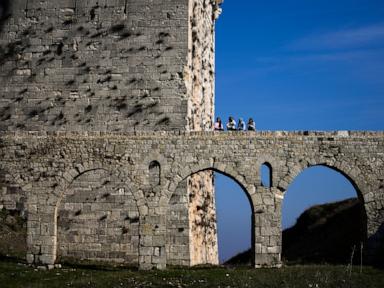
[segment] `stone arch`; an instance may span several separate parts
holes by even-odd
[[[170,199],[178,185],[181,181],[185,180],[190,176],[197,173],[207,171],[211,171],[220,173],[235,181],[242,189],[245,193],[251,204],[252,208],[254,207],[252,197],[256,192],[255,186],[251,183],[247,183],[245,177],[237,172],[235,167],[229,163],[210,163],[203,163],[199,164],[187,165],[186,167],[180,166],[175,170],[179,173],[175,175],[167,175],[173,178],[170,182],[166,190],[163,194],[161,198],[160,203],[166,205],[169,203]]]
[[[300,161],[288,167],[288,171],[289,171],[283,179],[279,181],[278,186],[280,190],[285,192],[288,188],[288,187],[298,175],[308,168],[319,166],[326,167],[339,173],[347,179],[352,185],[356,191],[359,198],[365,204],[364,195],[367,192],[363,190],[364,177],[363,175],[359,175],[352,170],[347,173],[345,167],[351,167],[350,164],[343,161],[341,162],[333,161],[335,162],[328,162],[318,161],[310,163],[305,161]]]
[[[364,206],[364,213],[365,221],[367,221],[368,213],[367,215],[366,206],[365,195],[368,191],[363,190],[365,181],[363,175],[359,175],[352,170],[345,172],[345,167],[352,167],[349,163],[342,161],[338,162],[336,161],[327,163],[322,161],[314,162],[311,163],[303,161],[300,161],[292,167],[288,168],[290,172],[280,183],[279,189],[285,192],[288,188],[288,187],[300,173],[302,173],[305,169],[318,166],[326,167],[340,174],[346,178],[351,184],[354,188],[356,192],[359,199]]]
[[[56,202],[55,206],[58,206],[62,198],[70,185],[80,177],[84,174],[90,172],[99,170],[110,171],[115,171],[111,175],[119,179],[127,179],[124,181],[124,185],[127,186],[133,195],[136,201],[138,201],[142,198],[140,194],[137,186],[128,174],[128,172],[124,169],[118,169],[114,166],[106,165],[98,164],[100,165],[95,165],[91,163],[83,163],[79,164],[74,164],[73,167],[69,168],[65,171],[55,177],[56,181],[52,188],[53,188],[52,196],[50,202]]]
[[[262,186],[261,175],[261,168],[263,165],[267,165],[271,171],[270,178],[271,187],[264,187],[273,190],[270,188],[276,187],[277,184],[281,173],[281,166],[279,162],[271,155],[267,154],[262,154],[264,155],[259,155],[255,162],[255,172],[256,182],[258,186]]]
[[[365,204],[364,190],[361,190],[362,185],[363,181],[362,176],[350,171],[345,173],[344,167],[351,167],[344,162],[330,162],[326,163],[322,161],[309,163],[301,161],[302,162],[296,163],[295,167],[289,169],[293,173],[288,177],[293,180],[288,182],[288,186],[284,190],[284,195],[288,187],[296,178],[300,174],[306,170],[310,168],[317,167],[324,167],[329,169],[339,174],[347,180],[352,186],[355,191],[357,197],[361,203],[358,207],[356,211],[361,211],[359,217],[361,222],[361,226],[357,227],[360,229],[359,236],[361,241],[367,242],[368,238],[368,222],[369,222],[366,203]]]
[[[56,209],[58,205],[59,206],[62,199],[65,195],[66,192],[73,183],[84,174],[93,172],[94,171],[102,170],[103,171],[107,172],[109,171],[103,168],[93,168],[86,170],[81,171],[77,169],[73,168],[62,174],[64,175],[63,176],[56,178],[57,182],[52,188],[54,188],[53,195],[55,197],[56,205],[55,203]]]
[[[149,183],[151,187],[155,187],[161,185],[161,166],[159,162],[155,160],[153,161],[151,161],[148,168],[149,170]]]
[[[255,186],[247,183],[245,177],[236,172],[235,168],[231,165],[225,164],[214,163],[214,165],[206,163],[184,167],[177,176],[175,181],[170,184],[171,188],[166,195],[163,195],[162,201],[168,200],[166,205],[167,209],[166,222],[166,242],[167,264],[178,265],[193,265],[197,264],[192,259],[191,235],[189,233],[191,223],[189,217],[189,209],[190,201],[188,193],[179,194],[178,184],[184,183],[190,176],[207,171],[217,172],[231,179],[240,186],[248,199],[251,210],[252,219],[251,232],[253,251],[255,247],[254,236],[255,236],[254,229],[254,211],[253,196],[255,193]],[[218,251],[217,246],[213,247],[205,247],[206,251],[216,250],[216,256]],[[217,263],[206,262],[210,264],[219,264]],[[176,181],[176,186],[173,185]],[[171,221],[168,220],[172,217]]]
[[[167,175],[170,175],[171,171],[171,167],[168,163],[168,159],[162,155],[158,153],[152,151],[146,155],[140,165],[136,169],[135,173],[140,179],[140,183],[137,184],[137,191],[138,199],[146,199],[143,204],[145,207],[146,202],[155,200],[158,201],[164,193],[163,191],[167,190],[170,182],[167,178]],[[159,181],[159,185],[151,185],[150,180],[151,179],[149,166],[156,163],[160,168]]]
[[[61,191],[56,203],[54,217],[56,249],[54,253],[59,257],[80,259],[84,258],[97,261],[109,261],[123,263],[136,266],[139,264],[139,222],[140,218],[138,205],[128,179],[122,179],[119,171],[112,173],[108,170],[103,168],[95,168],[78,172],[67,183],[65,190]]]
[[[163,156],[162,154],[158,153],[152,151],[146,155],[145,156],[142,162],[143,163],[141,166],[141,170],[143,170],[144,174],[147,175],[149,174],[149,167],[153,164],[159,165],[161,169],[161,179],[160,177],[161,186],[163,186],[164,181],[164,177],[169,171],[168,159]],[[146,178],[145,184],[149,184],[148,178]]]
[[[266,174],[267,172],[267,183],[263,183],[262,179],[260,179],[261,186],[266,187],[264,188],[269,188],[273,187],[274,182],[273,181],[274,168],[272,166],[269,162],[265,162],[259,167],[260,171],[260,178],[262,178],[263,170],[262,172],[263,168],[265,168],[267,169]]]

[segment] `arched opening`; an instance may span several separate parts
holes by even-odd
[[[95,169],[83,173],[76,177],[67,189],[57,205],[57,256],[59,262],[72,261],[80,262],[83,258],[92,261],[113,262],[131,266],[138,266],[139,256],[139,211],[133,195],[123,179],[118,179],[108,171],[101,169]]]
[[[219,173],[215,173],[215,190],[217,214],[218,237],[219,249],[219,260],[221,264],[226,263],[230,265],[252,265],[254,261],[250,255],[250,248],[253,247],[253,220],[252,205],[247,194],[241,186],[230,178]]]
[[[180,183],[171,197],[167,213],[167,243],[166,248],[168,265],[181,265],[190,266],[202,264],[223,264],[228,260],[250,248],[253,242],[253,217],[251,201],[244,187],[233,177],[215,169],[207,169],[192,174]],[[230,264],[238,264],[238,258],[234,258]]]
[[[260,169],[261,181],[261,185],[264,187],[268,188],[272,187],[272,166],[270,163],[266,162],[265,163],[261,165]]]
[[[153,188],[159,185],[160,185],[161,173],[160,163],[156,161],[152,161],[149,166],[149,181],[151,188]]]
[[[295,179],[286,192],[283,204],[282,224],[283,228],[282,257],[285,263],[331,263],[346,264],[350,262],[353,255],[354,261],[360,261],[367,235],[366,228],[366,215],[360,192],[357,186],[350,177],[336,169],[321,165],[307,168]]]
[[[2,25],[5,20],[6,22],[6,20],[9,16],[10,1],[8,0],[0,0],[0,30],[1,32]]]

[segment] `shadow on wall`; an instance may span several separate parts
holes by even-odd
[[[9,10],[10,12],[10,1],[8,0],[0,0],[0,31],[1,33],[4,22],[10,17]]]
[[[374,247],[376,251],[376,252],[373,257],[372,261],[375,266],[379,267],[384,268],[384,224],[383,222],[377,231],[377,232],[368,239],[368,242],[373,242]]]

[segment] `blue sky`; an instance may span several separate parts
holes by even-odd
[[[384,130],[384,0],[321,0],[240,1],[226,0],[223,5],[223,13],[218,20],[216,28],[216,115],[226,120],[229,115],[246,118],[253,117],[259,130]],[[339,174],[322,168],[312,168],[300,175],[288,190],[284,207],[283,224],[287,226],[293,224],[297,216],[306,208],[313,204],[346,198],[356,194],[349,182]],[[246,227],[248,216],[237,211],[248,211],[246,199],[242,191],[220,175],[217,179],[217,202],[219,218],[219,243],[223,254],[228,255],[242,249],[240,243],[250,229]],[[231,224],[220,215],[229,215],[236,220],[236,233],[230,232]],[[239,208],[230,210],[230,205],[239,200]],[[244,235],[240,240],[228,235]]]
[[[247,117],[253,116],[260,130],[341,130],[345,129],[360,130],[380,130],[384,125],[384,117],[381,117],[384,106],[384,19],[384,1],[356,0],[345,0],[329,1],[325,0],[243,1],[225,0],[223,7],[223,13],[217,23],[216,32],[216,114],[226,119],[228,115]]]

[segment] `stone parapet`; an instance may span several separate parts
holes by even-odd
[[[1,190],[8,196],[8,187],[25,195],[28,214],[28,226],[29,262],[52,264],[66,256],[134,264],[146,269],[153,267],[164,268],[167,263],[190,266],[193,252],[200,253],[199,246],[190,246],[189,221],[191,217],[185,190],[178,189],[187,178],[203,171],[213,171],[224,174],[236,181],[247,195],[253,210],[253,246],[255,267],[275,267],[281,265],[281,204],[286,190],[298,174],[308,167],[319,165],[328,167],[344,175],[353,184],[365,209],[366,224],[367,254],[373,257],[383,244],[384,202],[384,131],[340,131],[324,132],[308,131],[212,132],[142,132],[120,133],[90,132],[22,132],[0,132],[0,170],[3,178],[8,180]],[[271,169],[272,187],[264,187],[261,182],[260,167],[266,163]],[[205,248],[212,256],[214,246],[205,245],[207,239],[213,242],[215,238],[195,237],[197,243],[203,243]],[[213,214],[210,220],[199,217],[195,219],[204,223],[215,219]]]

